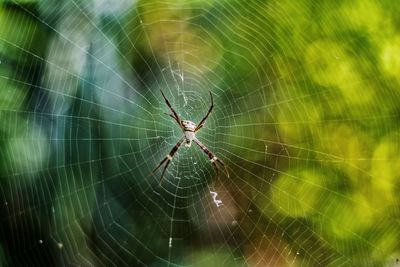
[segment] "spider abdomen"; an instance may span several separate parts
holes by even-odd
[[[187,120],[183,120],[181,123],[184,131],[187,132],[185,131],[190,131],[194,132],[195,131],[197,126],[194,122]]]

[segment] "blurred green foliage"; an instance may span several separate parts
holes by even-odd
[[[213,1],[209,0],[177,1],[141,0],[137,2],[120,1],[111,7],[100,1],[1,1],[0,12],[0,185],[3,209],[1,226],[0,265],[137,265],[165,266],[170,262],[178,265],[241,266],[392,266],[400,255],[400,210],[398,192],[400,188],[400,131],[399,127],[400,71],[400,5],[391,0],[321,1],[302,0],[298,1]],[[215,95],[216,109],[198,137],[227,163],[232,177],[213,181],[208,163],[201,151],[181,151],[175,160],[183,164],[171,171],[175,176],[190,176],[194,170],[201,179],[172,179],[164,184],[165,191],[157,190],[158,179],[147,175],[178,139],[179,131],[163,113],[167,110],[157,90],[163,87],[182,117],[200,120],[208,106],[208,90]],[[206,182],[227,193],[227,214],[213,213],[205,201],[209,192]],[[170,235],[174,237],[173,249],[168,244]],[[226,223],[233,216],[236,223]]]

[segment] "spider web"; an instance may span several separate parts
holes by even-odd
[[[348,3],[301,1],[116,1],[112,0],[22,1],[3,1],[0,8],[0,82],[2,93],[0,104],[0,167],[2,210],[0,255],[1,265],[105,266],[397,266],[399,256],[399,200],[397,194],[400,174],[398,112],[400,65],[400,46],[398,8],[389,1],[352,1]],[[216,174],[206,154],[194,144],[189,148],[181,146],[167,169],[163,182],[159,185],[161,171],[149,175],[184,134],[165,112],[169,112],[160,92],[161,88],[181,118],[199,123],[210,107],[209,91],[213,93],[215,108],[196,138],[227,165],[230,176]]]

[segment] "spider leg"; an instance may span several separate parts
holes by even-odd
[[[218,163],[224,167],[224,170],[228,178],[230,177],[228,170],[226,166],[223,161],[218,158],[216,159]]]
[[[169,116],[175,120],[176,122],[176,119],[173,115],[168,113],[163,113],[168,116]]]
[[[168,166],[172,160],[173,157],[185,139],[183,136],[171,150],[169,153],[159,164],[151,173],[152,174],[154,174],[166,161],[166,163],[163,169],[159,183],[159,185],[161,185],[165,173]]]
[[[197,127],[196,126],[195,132],[199,131],[204,125],[211,112],[213,109],[214,105],[213,101],[213,97],[211,91],[209,92],[211,100],[211,105],[209,109],[207,114],[206,115],[200,122]]]
[[[228,178],[230,177],[227,168],[224,163],[223,161],[218,158],[203,144],[196,138],[192,140],[207,154],[216,172],[216,175],[219,176],[219,171],[218,167],[216,163],[219,163],[223,167],[226,174]]]
[[[176,111],[172,108],[172,106],[166,97],[161,89],[160,90],[162,95],[167,105],[173,114],[174,115],[170,114],[166,114],[172,117],[178,124],[182,129],[181,123],[181,120],[179,116]]]
[[[219,169],[215,162],[212,162],[212,164],[216,173],[215,177],[219,177],[220,173]]]

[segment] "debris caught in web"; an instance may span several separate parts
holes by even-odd
[[[223,205],[222,201],[217,199],[218,193],[213,191],[210,191],[211,196],[212,194],[213,202],[217,205],[215,206],[219,207]]]

